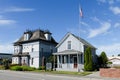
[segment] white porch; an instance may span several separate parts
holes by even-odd
[[[81,51],[71,50],[66,50],[61,52],[55,53],[52,54],[56,56],[57,56],[57,66],[56,70],[63,71],[81,71],[84,67],[84,57],[83,53],[79,52]]]

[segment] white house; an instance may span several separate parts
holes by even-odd
[[[39,29],[38,30],[30,31],[32,30],[27,30],[18,41],[14,43],[14,53],[12,59],[12,64],[28,65],[29,66],[38,68],[42,65],[44,65],[43,61],[44,59],[49,57],[53,52],[56,52],[56,48],[54,47],[58,44],[57,43],[51,35],[52,35],[48,30],[44,31]]]
[[[115,56],[111,57],[108,57],[108,60],[110,63],[111,61],[113,66],[118,65],[120,66],[120,56]]]
[[[83,39],[78,37],[73,34],[69,33],[67,33],[62,39],[58,45],[56,46],[57,48],[57,52],[52,54],[56,56],[57,56],[57,66],[56,70],[69,71],[82,71],[80,70],[84,69],[84,53],[87,47],[91,47],[92,51],[92,57],[95,64],[96,60],[96,48],[92,45]]]

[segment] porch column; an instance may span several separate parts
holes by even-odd
[[[60,62],[59,61],[60,59],[58,54],[57,57],[57,68],[59,68]]]
[[[78,72],[80,72],[79,63],[79,53],[77,53],[77,62],[78,66],[77,64],[78,68]]]
[[[55,71],[55,54],[54,57],[54,68],[53,68]]]
[[[70,69],[70,54],[68,54],[68,65]]]
[[[62,54],[61,57],[61,62],[60,66],[62,69]]]

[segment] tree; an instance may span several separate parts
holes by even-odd
[[[10,60],[8,59],[3,59],[2,62],[5,69],[8,69],[10,64]]]
[[[117,55],[120,56],[120,54]]]
[[[104,67],[108,67],[107,66],[108,59],[105,52],[101,52],[101,53],[99,58],[100,66],[106,68]]]
[[[92,54],[91,48],[89,47],[85,50],[84,57],[84,63],[85,61],[84,69],[87,71],[93,71],[94,67],[93,69],[93,65]]]
[[[53,55],[52,55],[48,57],[47,61],[48,63],[52,63],[52,69],[55,68],[56,68],[57,64],[57,57]]]

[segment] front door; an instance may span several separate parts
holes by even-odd
[[[74,58],[74,68],[77,68],[77,57],[76,56],[72,58]]]

